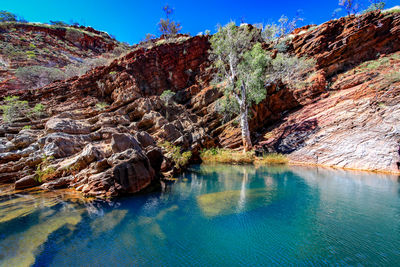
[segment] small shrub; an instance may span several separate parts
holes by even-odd
[[[80,76],[97,67],[107,65],[110,61],[111,60],[103,57],[100,57],[96,58],[83,60],[81,63],[70,64],[65,67],[65,73],[66,77],[71,77]]]
[[[17,16],[14,14],[10,12],[3,10],[1,10],[0,13],[0,22],[16,22],[17,20]]]
[[[370,70],[373,70],[379,68],[381,64],[379,63],[381,62],[375,61],[368,63],[365,67]]]
[[[383,10],[384,9],[386,4],[384,0],[374,0],[371,4],[367,9],[363,11],[363,13],[367,13],[373,11],[379,10]]]
[[[168,105],[169,105],[171,100],[175,95],[175,93],[170,90],[166,90],[160,95],[160,99],[166,103]]]
[[[38,104],[36,104],[28,113],[28,117],[35,118],[39,118],[45,115],[46,113],[46,106],[40,103]]]
[[[16,76],[26,85],[32,88],[38,88],[46,85],[57,80],[62,80],[66,78],[66,75],[60,70],[56,68],[45,67],[41,66],[30,66],[18,68],[16,72]]]
[[[31,127],[30,125],[25,125],[22,129],[24,130],[28,130],[32,128]]]
[[[158,24],[158,28],[159,32],[163,35],[169,36],[173,36],[177,34],[181,31],[182,27],[180,23],[173,20],[169,17],[173,14],[173,9],[167,5],[162,8],[165,13],[166,18],[161,18]]]
[[[283,40],[281,41],[274,46],[274,49],[278,50],[277,51],[281,53],[285,53],[288,49],[288,44],[287,46],[286,40]]]
[[[273,83],[277,81],[281,81],[286,84],[292,87],[297,88],[303,85],[306,78],[313,74],[313,68],[315,67],[316,61],[310,58],[302,57],[291,56],[284,53],[278,53],[275,59],[272,60],[271,66],[269,72],[266,76],[267,76],[267,84]]]
[[[36,53],[33,51],[26,51],[26,56],[27,54],[28,59],[32,59],[36,58]]]
[[[14,121],[21,116],[25,114],[28,108],[28,102],[26,101],[21,101],[18,96],[9,96],[4,98],[4,100],[5,104],[0,106],[0,110],[1,108],[3,112],[3,120],[6,122],[12,122]]]
[[[171,158],[175,163],[175,167],[177,168],[181,168],[187,165],[192,156],[192,152],[190,151],[181,152],[181,148],[180,146],[176,146],[171,143],[167,141],[166,142],[160,143],[159,146],[163,148],[167,151],[167,156],[170,156]]]
[[[112,54],[116,57],[118,57],[125,53],[128,50],[120,46],[117,46],[117,48],[116,46],[112,52]]]
[[[99,110],[104,110],[110,105],[105,102],[101,102],[96,104],[96,109]]]
[[[35,178],[37,182],[41,183],[46,180],[53,177],[56,173],[56,171],[54,167],[49,167],[50,163],[50,161],[55,157],[49,156],[45,156],[42,158],[42,162],[38,164],[35,173]]]

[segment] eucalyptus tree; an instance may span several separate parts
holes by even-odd
[[[252,147],[251,136],[249,126],[249,108],[254,104],[258,104],[266,98],[267,92],[266,87],[279,81],[293,88],[297,86],[299,81],[303,81],[315,63],[314,61],[281,53],[273,56],[262,48],[262,39],[266,40],[265,35],[272,35],[266,31],[271,31],[272,27],[264,27],[264,32],[259,28],[246,24],[238,27],[233,21],[225,26],[220,26],[217,33],[210,38],[211,45],[210,58],[216,71],[214,75],[215,81],[223,83],[224,97],[219,105],[221,113],[239,115],[242,139],[244,151],[249,151]]]
[[[266,91],[264,87],[264,74],[270,57],[262,48],[260,43],[258,42],[260,34],[259,30],[249,25],[244,25],[238,28],[235,23],[231,22],[224,27],[220,26],[218,31],[211,39],[211,58],[217,71],[215,78],[219,81],[226,81],[226,85],[224,89],[225,100],[222,104],[225,111],[231,112],[239,114],[244,150],[247,151],[252,147],[248,121],[249,113],[249,106],[254,103],[259,104],[266,96]]]

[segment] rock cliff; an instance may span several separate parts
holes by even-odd
[[[167,141],[193,153],[194,160],[201,148],[216,146],[238,148],[241,144],[240,130],[234,121],[225,123],[216,111],[216,102],[222,95],[218,87],[210,85],[211,72],[208,51],[210,47],[207,36],[179,36],[173,40],[155,40],[150,47],[139,47],[108,65],[96,68],[82,76],[56,82],[36,90],[18,92],[31,105],[42,103],[46,105],[46,113],[39,118],[21,118],[9,124],[3,123],[0,128],[0,183],[13,183],[20,188],[38,185],[48,189],[71,187],[89,196],[114,196],[142,191],[157,185],[162,173],[177,170],[173,157],[160,144]],[[399,106],[400,74],[400,14],[374,12],[359,16],[353,16],[327,22],[321,25],[296,31],[288,42],[288,52],[301,56],[306,55],[317,59],[317,69],[307,86],[296,90],[280,85],[281,91],[275,85],[268,88],[268,97],[252,109],[252,138],[258,151],[286,153],[291,161],[365,170],[399,172],[399,156],[400,130],[396,123],[400,118]],[[175,91],[174,103],[164,102],[159,96],[165,90]],[[23,129],[28,124],[31,129]]]

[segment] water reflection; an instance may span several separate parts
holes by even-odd
[[[0,266],[95,266],[112,265],[123,266],[248,265],[356,265],[360,263],[368,265],[395,265],[400,260],[400,211],[399,184],[396,176],[382,175],[316,168],[275,166],[265,167],[216,165],[212,166],[195,166],[176,183],[166,186],[162,192],[119,199],[115,201],[86,201],[68,191],[46,192],[38,190],[13,192],[4,187],[0,188]]]

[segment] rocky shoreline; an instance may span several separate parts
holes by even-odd
[[[108,65],[94,69],[82,76],[56,82],[39,89],[18,93],[31,105],[41,103],[46,106],[46,113],[39,118],[21,118],[10,124],[2,123],[0,127],[0,183],[15,183],[16,189],[40,185],[45,189],[71,188],[89,197],[111,197],[140,192],[159,182],[160,178],[180,172],[172,154],[160,144],[168,142],[182,151],[191,151],[192,161],[198,161],[200,149],[213,147],[238,148],[241,144],[240,129],[233,120],[225,124],[217,110],[217,101],[222,95],[219,89],[210,83],[212,70],[208,58],[209,43],[207,36],[180,36],[173,42],[156,42],[149,48],[138,48]],[[400,80],[398,70],[400,66],[400,13],[383,14],[378,11],[359,16],[352,16],[327,22],[314,28],[306,28],[294,34],[288,44],[288,51],[299,56],[307,55],[317,59],[317,69],[307,86],[294,90],[284,87],[277,91],[278,84],[268,88],[268,97],[252,110],[251,128],[256,149],[261,152],[278,152],[286,155],[291,162],[373,171],[399,173],[400,130],[397,126],[400,116]],[[175,92],[172,104],[167,103],[159,97],[165,89]]]

